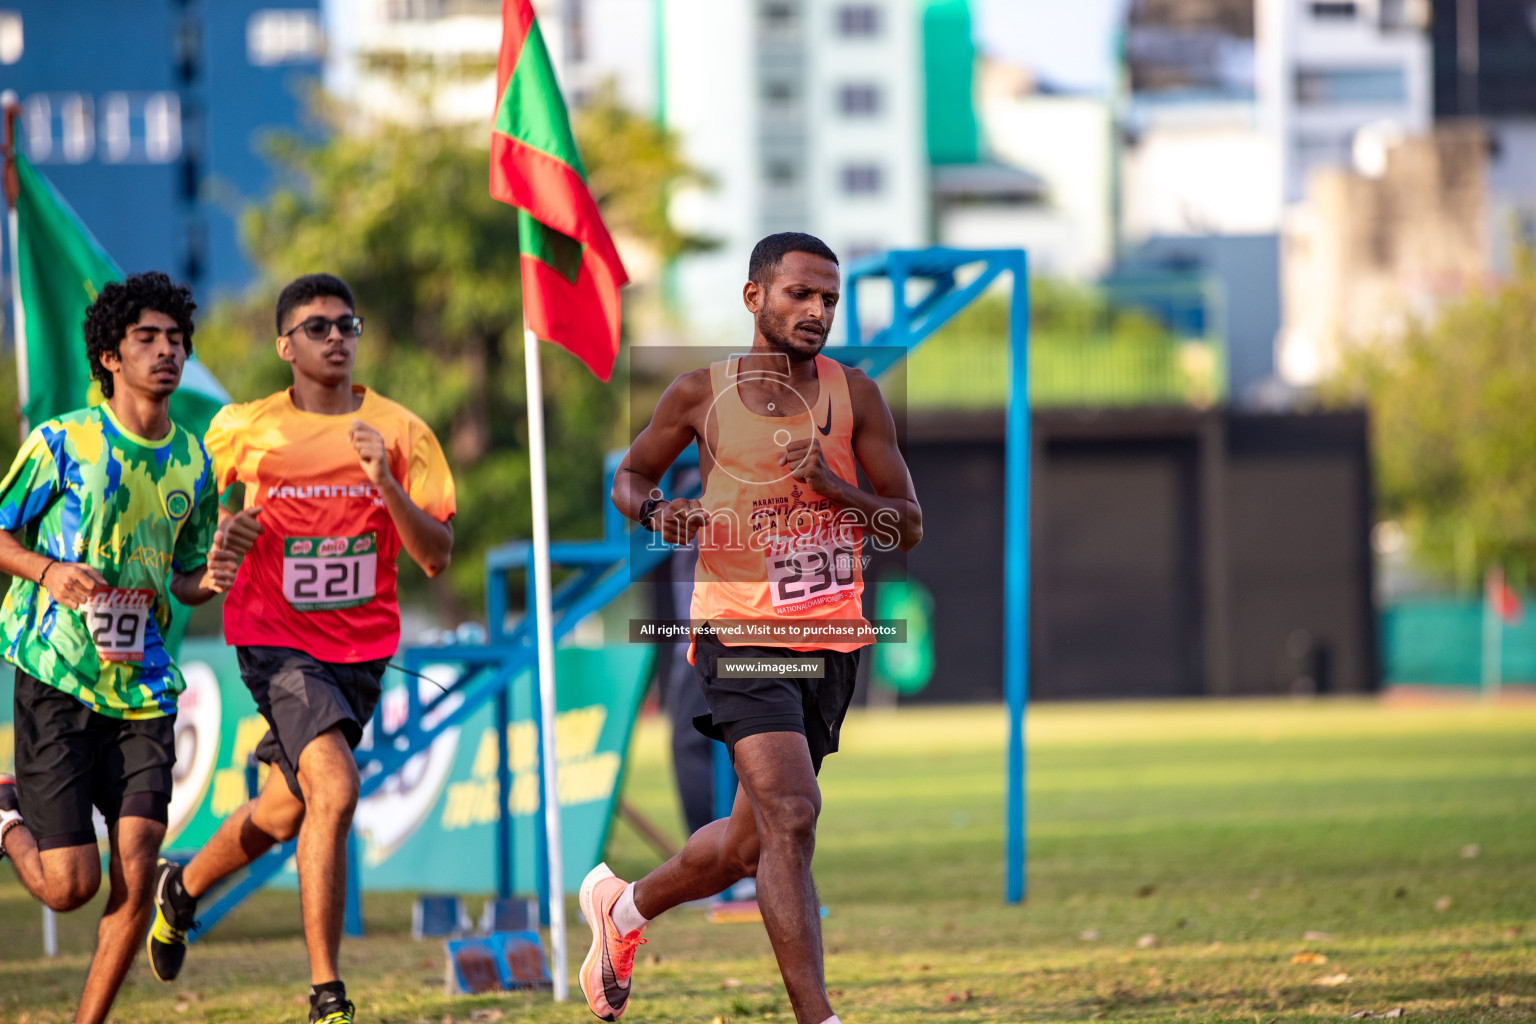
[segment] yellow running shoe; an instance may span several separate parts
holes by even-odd
[[[181,865],[162,859],[158,865],[154,886],[155,916],[147,937],[148,958],[154,975],[163,982],[170,982],[178,976],[183,965],[187,949],[187,930],[198,926],[193,919],[195,912],[195,900],[191,909],[177,910],[174,892],[180,892]]]
[[[309,1019],[310,1024],[354,1024],[355,1005],[343,996],[327,993],[319,999],[318,1003],[312,1008]]]

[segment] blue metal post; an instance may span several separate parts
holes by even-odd
[[[487,558],[486,602],[487,610],[487,636],[486,641],[488,645],[499,645],[504,641],[506,633],[507,595],[507,573],[504,568],[491,566]]]
[[[535,831],[536,884],[541,926],[548,927],[550,923],[549,899],[550,883],[549,872],[548,833],[543,805],[545,780],[545,774],[548,769],[541,730],[536,729],[538,752],[538,781],[540,797],[536,813]],[[537,664],[529,668],[535,681],[534,708],[538,707],[539,696],[537,691],[539,674]]]
[[[719,741],[711,743],[713,776],[712,784],[714,815],[716,819],[725,818],[730,816],[738,783],[726,745]]]
[[[357,838],[354,830],[349,829],[346,840],[347,874],[346,883],[347,887],[344,920],[345,934],[350,937],[361,937],[364,933],[364,929],[361,905],[361,885]]]
[[[544,806],[547,760],[542,729],[535,727],[538,794],[539,798],[534,821],[535,845],[535,875],[541,927],[550,926],[549,893],[550,889],[548,843],[548,833]],[[528,626],[526,643],[531,647],[537,643],[535,580],[533,568],[530,563],[526,576],[525,620]],[[541,689],[544,684],[539,671],[538,659],[530,658],[529,669],[531,684],[531,705],[536,720],[542,697]]]
[[[714,814],[715,819],[726,818],[730,816],[738,783],[726,744],[720,741],[711,742],[712,759],[712,787]],[[746,894],[737,892],[734,883],[721,894],[727,900],[739,899]],[[753,890],[747,889],[747,894]]]
[[[1024,724],[1028,687],[1029,622],[1029,524],[1030,414],[1028,360],[1029,305],[1025,255],[1021,250],[1012,265],[1013,285],[1010,314],[1010,384],[1006,434],[1006,476],[1004,681],[1009,718],[1006,776],[1006,900],[1018,904],[1026,895],[1026,820]]]
[[[511,720],[510,691],[502,688],[495,696],[495,717],[497,729],[497,788],[499,805],[496,838],[496,884],[498,899],[509,899],[513,889],[513,825],[511,803],[511,772],[509,731]]]

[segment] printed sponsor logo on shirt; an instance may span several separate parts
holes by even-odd
[[[186,491],[180,490],[171,491],[166,497],[165,504],[167,513],[173,521],[179,521],[185,518],[191,510],[192,505],[190,496]]]
[[[291,540],[288,545],[288,553],[295,556],[302,555],[309,555],[313,550],[313,541],[308,539]]]
[[[145,588],[118,588],[109,587],[98,590],[86,603],[88,607],[100,609],[127,610],[146,610],[153,607],[155,598],[155,591]]]
[[[335,485],[318,484],[299,486],[269,486],[266,493],[269,500],[284,499],[380,498],[381,494],[376,487],[371,484]]]
[[[352,554],[362,554],[373,550],[374,544],[374,540],[373,535],[369,534],[355,539],[352,543],[351,550]]]
[[[322,557],[345,554],[348,550],[350,543],[350,539],[345,537],[334,537],[321,541],[316,551],[317,557]]]

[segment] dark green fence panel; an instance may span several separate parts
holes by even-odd
[[[1405,600],[1386,607],[1381,614],[1382,666],[1387,684],[1421,684],[1476,687],[1481,683],[1483,647],[1483,605],[1477,599],[1450,599]],[[1508,683],[1536,683],[1536,616],[1526,616],[1513,625],[1501,625],[1502,635],[1501,681]]]

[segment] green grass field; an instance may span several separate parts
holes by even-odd
[[[1020,907],[1002,903],[1002,712],[994,707],[857,714],[823,773],[825,801],[816,860],[834,1005],[847,1023],[1009,1021],[1338,1021],[1362,1009],[1436,1021],[1530,1021],[1536,1011],[1536,706],[1328,701],[1045,706],[1032,712],[1030,727],[1030,899]],[[120,1021],[302,1022],[307,977],[295,895],[271,893],[254,900],[193,951],[180,983],[162,987],[139,962],[113,1016]],[[682,909],[649,928],[627,1021],[792,1021],[761,925],[708,925],[699,910]],[[547,995],[445,998],[442,943],[410,940],[407,897],[367,896],[368,938],[344,946],[345,973],[364,1022],[591,1021],[581,999],[556,1007]],[[65,1023],[88,960],[95,909],[60,918],[62,957],[39,959],[39,910],[0,867],[0,1021]],[[631,802],[669,826],[678,820],[665,760],[665,724],[651,719],[640,728],[626,790]],[[652,855],[622,823],[610,842],[610,863],[620,874],[644,872]],[[574,927],[572,965],[585,954],[586,930]],[[448,864],[431,888],[450,887]]]

